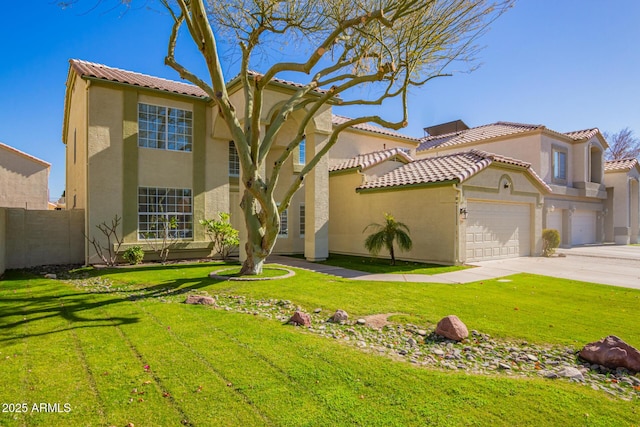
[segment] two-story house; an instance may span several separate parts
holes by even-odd
[[[638,164],[632,160],[604,165],[603,156],[607,143],[597,128],[561,134],[544,126],[502,122],[471,128],[458,121],[428,128],[429,137],[415,138],[370,124],[361,124],[344,131],[326,157],[314,169],[281,217],[281,232],[274,253],[305,255],[309,259],[324,259],[330,252],[366,255],[364,228],[390,213],[410,227],[414,249],[399,256],[407,259],[452,264],[509,257],[540,255],[543,228],[559,229],[563,246],[613,241],[621,243],[638,240]],[[211,246],[198,220],[217,217],[217,212],[231,212],[233,224],[244,234],[241,212],[240,162],[229,132],[207,95],[196,86],[72,59],[67,82],[63,135],[67,150],[67,209],[84,209],[86,236],[96,236],[96,226],[117,216],[122,218],[123,249],[137,244],[149,249],[148,240],[158,237],[158,220],[177,219],[175,257],[199,257],[209,255]],[[333,113],[331,104],[318,113],[305,131],[305,140],[283,167],[277,197],[325,142],[334,127],[348,119]],[[299,86],[294,83],[275,79],[266,96],[261,132],[267,131],[273,113]],[[294,112],[265,163],[267,175],[300,119]],[[230,81],[227,88],[235,102],[243,103],[238,79]],[[85,245],[87,262],[99,262],[89,245]]]
[[[605,236],[605,223],[607,194],[604,178],[604,152],[609,146],[597,128],[573,132],[561,133],[540,125],[501,122],[470,128],[459,121],[455,123],[456,130],[450,132],[451,123],[424,129],[431,134],[424,138],[415,155],[421,158],[439,156],[473,148],[506,156],[528,162],[541,178],[551,188],[552,193],[546,196],[544,204],[543,227],[558,229],[561,235],[561,245],[565,247],[575,245],[604,242]]]
[[[171,251],[175,257],[203,257],[210,253],[211,245],[199,220],[217,217],[218,212],[231,212],[233,223],[243,231],[239,202],[239,163],[229,131],[205,92],[195,86],[79,60],[71,60],[67,81],[62,141],[66,144],[66,209],[84,209],[86,236],[101,238],[96,227],[105,221],[109,225],[114,217],[122,218],[118,231],[123,240],[122,250],[137,244],[149,250],[149,240],[158,239],[163,222],[175,217],[177,226],[169,232],[178,240]],[[327,258],[328,186],[328,167],[325,159],[316,170],[305,179],[305,186],[295,196],[288,211],[283,212],[281,234],[275,252],[301,252],[311,259]],[[315,154],[315,147],[323,143],[331,132],[331,113],[329,107],[318,113],[306,131],[305,143],[283,168],[282,185],[286,184],[286,176],[293,180],[302,163]],[[268,127],[271,114],[297,88],[289,82],[277,80],[272,84],[267,98],[261,123],[264,128]],[[237,80],[229,83],[229,92],[234,102],[241,102],[242,92]],[[85,250],[87,263],[100,262],[88,243]],[[266,162],[269,166],[285,145],[277,143]]]

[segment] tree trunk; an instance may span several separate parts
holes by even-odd
[[[262,273],[264,262],[273,249],[279,230],[279,216],[275,202],[271,200],[263,205],[257,203],[253,195],[247,190],[245,190],[241,205],[244,215],[247,232],[247,243],[245,244],[246,258],[240,271],[240,275],[258,275]],[[262,209],[261,206],[267,206],[267,209]]]
[[[390,245],[389,246],[389,250],[391,258],[391,265],[394,266],[396,265],[394,249],[393,244],[392,244]]]

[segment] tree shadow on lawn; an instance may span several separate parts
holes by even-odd
[[[124,303],[147,299],[157,299],[170,296],[177,296],[196,291],[200,289],[224,281],[207,278],[198,279],[190,278],[172,280],[150,286],[138,285],[133,288],[114,287],[109,289],[93,290],[87,285],[87,292],[67,292],[75,286],[71,283],[63,283],[59,293],[53,295],[33,296],[32,292],[26,293],[22,290],[14,297],[0,297],[0,331],[9,337],[0,338],[0,342],[8,342],[25,338],[69,331],[74,329],[125,325],[140,322],[140,316],[111,316],[105,312],[100,313],[99,309]],[[65,319],[69,326],[36,333],[24,333],[17,329],[36,322],[57,318]],[[62,282],[31,275],[22,275],[21,280],[38,280],[33,287],[42,288],[43,293],[56,290],[46,289],[48,283],[60,286]]]

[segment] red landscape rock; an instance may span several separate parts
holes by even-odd
[[[194,304],[211,305],[215,305],[215,299],[211,297],[207,296],[195,295],[189,295],[184,303],[189,304]]]
[[[460,341],[468,337],[469,333],[466,326],[457,316],[453,315],[449,315],[438,322],[435,333],[446,338],[457,341]]]
[[[640,351],[626,343],[616,336],[611,335],[599,341],[587,344],[580,352],[579,356],[583,359],[595,364],[598,364],[610,368],[625,368],[631,371],[640,372]]]
[[[306,327],[310,327],[311,325],[311,319],[309,314],[300,311],[296,311],[292,317],[289,320],[290,323],[294,323],[298,325]]]

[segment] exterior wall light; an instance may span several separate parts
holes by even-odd
[[[460,208],[459,212],[462,219],[467,219],[468,217],[468,212],[466,207],[462,207],[464,208]]]

